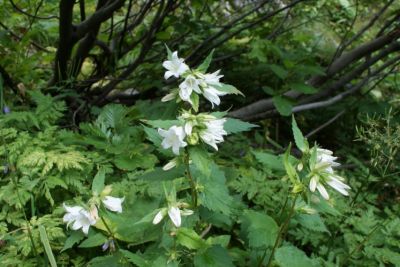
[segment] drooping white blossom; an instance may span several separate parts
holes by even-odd
[[[162,65],[167,71],[165,72],[164,79],[168,79],[172,76],[178,78],[190,68],[184,63],[184,59],[178,57],[178,55],[177,51],[176,51],[172,53],[171,60],[164,61]]]
[[[161,209],[155,216],[153,220],[153,224],[157,224],[161,222],[164,217],[168,214],[169,217],[171,221],[176,227],[180,227],[181,225],[181,216],[188,216],[193,214],[193,210],[183,209],[182,210],[177,206],[170,206],[168,209],[166,208]]]
[[[214,117],[213,119],[209,119],[206,121],[204,123],[206,127],[204,130],[200,131],[199,135],[202,141],[213,147],[216,150],[218,150],[217,144],[223,142],[224,140],[223,136],[228,134],[227,133],[224,129],[223,126],[226,121],[226,119],[217,119]]]
[[[179,86],[179,95],[181,99],[187,102],[191,103],[190,97],[193,91],[194,91],[199,94],[201,93],[200,87],[199,86],[200,82],[199,81],[194,75],[188,75],[185,79]]]
[[[220,100],[219,96],[227,95],[225,94],[227,93],[218,90],[215,88],[211,86],[207,86],[209,87],[203,88],[203,95],[207,100],[211,102],[212,106],[213,109],[214,107],[214,105],[219,105],[221,101]]]
[[[122,204],[124,200],[124,198],[118,198],[110,196],[105,196],[102,202],[107,209],[111,211],[121,213],[122,211]]]
[[[310,191],[315,192],[316,188],[318,190],[322,197],[328,200],[329,199],[329,195],[324,185],[326,184],[342,194],[348,197],[348,193],[347,191],[351,189],[348,185],[343,182],[345,179],[335,174],[333,167],[339,166],[340,164],[334,161],[338,158],[333,156],[333,152],[329,150],[317,148],[316,162],[314,167],[315,173],[311,178],[309,185]]]
[[[221,86],[221,84],[219,80],[223,77],[223,75],[219,75],[220,70],[218,70],[213,73],[209,74],[205,74],[203,75],[204,79],[204,82],[209,85],[216,86]]]
[[[73,230],[77,230],[82,229],[83,233],[87,235],[89,230],[90,226],[96,224],[96,220],[91,214],[91,213],[80,206],[73,206],[71,207],[64,204],[64,209],[65,209],[67,213],[63,216],[63,221],[67,223],[67,227],[72,224],[72,228]]]
[[[180,126],[173,126],[168,129],[169,130],[164,130],[160,128],[158,129],[158,133],[164,138],[161,144],[164,149],[167,149],[172,147],[172,150],[174,154],[179,155],[179,149],[184,147],[188,145],[187,144],[184,140],[186,136],[184,129]]]

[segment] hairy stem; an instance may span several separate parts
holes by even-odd
[[[196,184],[190,170],[190,166],[189,162],[190,158],[188,150],[186,150],[185,161],[187,176],[188,177],[191,188],[192,204],[193,208],[197,208],[198,198],[197,193]]]

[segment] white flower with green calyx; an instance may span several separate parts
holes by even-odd
[[[212,108],[214,108],[214,105],[219,105],[221,101],[220,100],[219,96],[227,95],[225,94],[227,93],[218,90],[215,88],[211,86],[207,86],[209,87],[203,88],[203,96],[212,104]]]
[[[179,155],[179,149],[187,146],[187,144],[184,140],[186,136],[184,129],[180,126],[173,126],[166,130],[159,128],[158,131],[159,135],[160,135],[164,138],[161,144],[164,149],[167,149],[172,148],[172,150],[175,155]]]
[[[340,164],[334,161],[338,158],[333,156],[332,157],[333,152],[329,150],[317,148],[314,148],[315,158],[314,163],[310,164],[311,172],[311,177],[309,187],[313,193],[317,189],[323,198],[327,200],[329,199],[329,195],[324,185],[326,184],[328,185],[343,195],[348,196],[348,192],[347,191],[351,189],[348,185],[344,183],[344,178],[336,174],[335,173],[333,167],[339,166]]]
[[[92,209],[92,213],[80,206],[68,206],[65,204],[63,204],[64,208],[65,209],[67,213],[63,216],[63,221],[67,223],[67,228],[71,223],[72,225],[71,229],[76,230],[82,229],[82,231],[86,236],[88,233],[89,229],[92,225],[96,224],[97,220],[94,215],[96,215],[94,213],[97,213],[97,208],[95,212]]]
[[[168,79],[172,76],[178,78],[184,73],[189,70],[189,67],[184,63],[184,59],[178,57],[178,52],[176,51],[172,53],[171,58],[169,58],[169,60],[163,62],[163,67],[168,70],[165,72],[164,79]]]
[[[223,136],[228,134],[227,133],[223,127],[224,123],[226,122],[226,118],[218,119],[214,117],[214,118],[206,120],[204,123],[206,127],[206,128],[201,130],[199,133],[200,139],[204,142],[211,146],[216,150],[218,150],[217,144],[218,144],[224,141],[224,140]]]
[[[153,220],[153,224],[159,224],[168,213],[168,215],[171,221],[175,226],[176,227],[180,227],[181,225],[181,216],[188,216],[193,214],[193,211],[188,209],[181,209],[182,205],[181,203],[177,203],[179,204],[169,206],[168,208],[162,208],[155,216]]]
[[[188,102],[192,104],[190,97],[193,91],[199,94],[201,94],[201,91],[199,86],[200,84],[200,82],[194,75],[190,74],[185,79],[179,86],[179,95],[182,100]]]
[[[190,112],[184,111],[179,119],[184,122],[184,130],[187,136],[186,140],[187,140],[189,144],[194,145],[198,143],[199,139],[205,143],[211,146],[218,151],[217,143],[218,144],[224,141],[224,137],[223,136],[228,134],[223,127],[226,120],[225,118],[219,119],[212,115],[203,113],[196,115],[191,114]]]
[[[123,203],[125,198],[118,198],[110,196],[105,196],[102,200],[103,205],[109,210],[114,212],[121,213],[122,213],[122,203]]]

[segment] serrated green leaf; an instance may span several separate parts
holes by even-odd
[[[73,247],[73,245],[77,244],[78,243],[83,239],[85,238],[84,234],[80,231],[73,231],[67,239],[64,244],[64,246],[61,251],[62,252]]]
[[[312,231],[321,232],[329,232],[321,218],[318,214],[297,214],[295,218],[302,226]]]
[[[293,115],[292,118],[292,130],[294,137],[295,143],[298,149],[299,149],[303,152],[305,152],[307,149],[308,151],[308,145],[307,141],[298,127],[295,119]]]
[[[283,68],[280,66],[275,64],[271,64],[270,66],[269,64],[269,67],[274,74],[279,77],[279,78],[283,80],[288,76],[288,72]]]
[[[274,220],[274,219],[267,215],[256,211],[250,210],[246,210],[242,218],[242,222],[241,231],[242,235],[246,236],[248,244],[251,248],[272,247],[274,243],[278,233],[278,226]]]
[[[215,49],[213,49],[202,63],[198,66],[197,70],[204,73],[207,72],[208,69],[213,57],[213,52],[214,54]]]
[[[226,121],[223,126],[225,131],[229,134],[233,133],[237,133],[250,130],[253,128],[258,127],[258,125],[253,124],[236,119],[232,118],[227,118]]]
[[[118,250],[121,252],[124,257],[128,259],[128,261],[134,264],[139,267],[151,267],[151,264],[141,256],[135,253],[122,249]]]
[[[293,83],[289,84],[289,87],[294,90],[305,94],[312,94],[318,92],[318,91],[315,87],[302,83]]]
[[[281,171],[285,170],[285,168],[283,162],[282,157],[280,154],[279,156],[264,152],[252,151],[253,154],[259,162],[271,169],[274,170],[281,170]]]
[[[188,248],[198,250],[205,249],[209,246],[208,245],[194,230],[182,227],[180,227],[176,232],[177,243]]]
[[[171,127],[175,125],[179,125],[179,121],[177,120],[144,120],[142,121],[149,125],[150,125],[155,128],[169,129]]]
[[[97,195],[101,193],[104,188],[105,184],[105,176],[106,172],[105,169],[100,167],[98,171],[93,180],[92,185],[92,190],[93,194]]]
[[[234,267],[232,260],[227,250],[224,248],[220,246],[213,246],[205,251],[204,253],[198,253],[194,258],[194,266],[197,267]]]
[[[206,176],[196,169],[193,168],[194,177],[196,177],[200,188],[202,188],[199,194],[200,201],[202,205],[212,211],[220,212],[226,215],[230,215],[233,202],[233,198],[230,196],[229,191],[225,182],[226,180],[224,172],[219,169],[215,164],[211,163],[208,167],[210,168],[211,172],[211,176]]]
[[[199,97],[196,93],[192,93],[190,97],[192,104],[193,110],[196,112],[198,112],[199,108]]]
[[[99,246],[103,244],[107,241],[107,237],[105,236],[101,233],[97,233],[95,234],[90,236],[85,240],[77,247],[82,248],[86,248],[95,247]]]
[[[208,177],[210,176],[211,172],[210,166],[211,162],[206,150],[203,147],[199,146],[189,147],[189,155],[192,162],[200,172],[201,172]]]
[[[279,113],[284,116],[289,116],[291,113],[292,115],[292,110],[293,104],[292,106],[292,101],[287,98],[288,97],[282,96],[274,96],[272,99],[275,106]]]
[[[277,249],[275,255],[275,259],[279,266],[282,267],[308,267],[317,266],[313,260],[309,259],[305,253],[297,248],[293,246],[285,246]]]
[[[231,85],[227,84],[221,83],[221,85],[215,88],[219,91],[225,92],[225,93],[229,94],[240,95],[244,96],[244,94],[235,87]]]
[[[155,182],[172,180],[178,178],[183,177],[185,172],[185,166],[181,165],[181,166],[176,167],[166,171],[165,172],[162,168],[158,167],[151,171],[145,173],[141,175],[134,177],[134,179],[140,179],[151,182]]]

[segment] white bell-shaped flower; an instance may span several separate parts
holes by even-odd
[[[218,150],[217,144],[223,142],[224,140],[223,136],[228,134],[227,133],[224,129],[223,126],[226,121],[226,119],[219,119],[213,118],[215,119],[210,119],[204,122],[206,129],[200,131],[199,135],[203,142],[204,142],[211,146],[216,150]]]
[[[122,204],[124,200],[124,198],[118,198],[110,196],[105,196],[102,202],[107,209],[114,212],[122,213]]]
[[[211,102],[212,106],[213,109],[214,107],[214,105],[219,105],[221,101],[220,100],[219,96],[227,95],[225,94],[227,93],[218,90],[215,88],[211,86],[209,86],[203,89],[203,94],[206,99]]]
[[[67,228],[71,223],[72,225],[71,229],[76,230],[82,229],[83,233],[87,235],[89,230],[90,226],[96,224],[96,219],[92,216],[90,212],[79,206],[73,206],[71,207],[64,204],[63,206],[67,213],[63,216],[63,221],[67,223]]]
[[[183,209],[182,210],[177,206],[179,205],[173,205],[168,208],[164,208],[159,211],[155,216],[153,220],[153,224],[157,224],[161,222],[166,215],[168,214],[169,217],[171,221],[175,226],[176,227],[180,227],[182,221],[181,216],[188,216],[193,214],[193,210]]]
[[[194,91],[199,94],[201,93],[201,91],[199,85],[200,83],[198,79],[196,79],[196,77],[192,75],[188,75],[185,79],[179,86],[179,95],[181,99],[187,102],[191,103],[190,97],[193,91]]]
[[[324,185],[327,184],[340,193],[348,197],[348,192],[351,188],[343,182],[345,179],[335,174],[333,167],[339,166],[340,164],[334,161],[338,158],[333,156],[333,152],[329,150],[325,149],[317,148],[316,163],[314,169],[315,174],[311,177],[309,187],[311,192],[315,192],[316,188],[318,190],[322,197],[328,200],[329,199],[329,195]]]
[[[162,65],[167,70],[164,75],[165,79],[169,79],[172,76],[178,78],[190,68],[184,63],[184,59],[178,57],[178,54],[176,50],[175,52],[173,52],[170,60],[164,61]]]
[[[174,154],[179,155],[179,148],[187,146],[187,143],[183,140],[186,136],[184,129],[180,126],[173,126],[168,129],[169,130],[164,130],[160,128],[158,129],[158,133],[164,138],[161,144],[164,149],[167,149],[172,147],[172,150]]]

